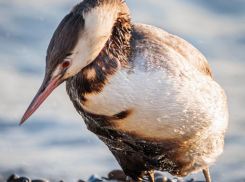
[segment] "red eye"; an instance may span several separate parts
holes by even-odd
[[[70,66],[71,62],[70,60],[65,60],[62,64],[63,69],[64,68],[68,68]]]

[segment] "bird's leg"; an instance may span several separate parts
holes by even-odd
[[[149,181],[150,182],[154,182],[154,170],[150,171],[148,171],[146,175]]]
[[[203,173],[205,177],[206,181],[207,182],[211,182],[211,176],[210,178],[209,168],[208,167],[205,169],[203,169]]]
[[[138,181],[134,181],[131,177],[127,176],[126,181],[127,182],[142,182],[142,180]]]
[[[149,182],[154,182],[154,170],[150,170],[152,171],[145,171],[145,176],[148,178]],[[133,180],[131,177],[127,176],[126,181],[127,182],[141,182],[144,180],[141,179],[136,180],[138,181]]]

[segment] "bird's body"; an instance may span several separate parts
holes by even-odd
[[[47,63],[47,75],[45,79],[55,80],[49,84],[57,86],[56,81],[62,77],[67,81],[67,92],[76,109],[83,117],[88,129],[97,135],[109,148],[118,161],[125,173],[136,181],[140,181],[145,174],[150,178],[152,171],[156,170],[167,171],[175,176],[182,177],[201,170],[206,170],[216,159],[223,152],[224,138],[228,122],[227,100],[223,90],[213,79],[211,68],[203,55],[191,45],[180,38],[154,27],[141,24],[132,24],[126,4],[120,0],[113,1],[107,0],[86,0],[73,8],[70,14],[62,21],[52,39],[48,51],[48,60],[57,60],[60,52],[73,61],[68,69],[62,62],[63,73],[59,63]],[[85,46],[90,47],[89,51],[83,53],[90,58],[85,63],[81,61],[81,52]],[[82,25],[78,23],[79,15],[83,14]],[[63,34],[73,38],[60,40]],[[79,27],[82,29],[82,33],[78,33]],[[66,46],[64,42],[69,42],[70,46]],[[24,121],[30,114],[25,114]],[[69,27],[73,23],[73,28]]]
[[[96,65],[102,62],[100,56],[88,67],[67,81],[67,91],[78,112],[81,113],[89,129],[105,142],[126,172],[129,165],[133,168],[129,170],[130,174],[135,172],[139,176],[143,176],[148,169],[165,170],[176,176],[183,176],[200,170],[211,165],[222,152],[223,148],[224,136],[227,125],[227,107],[225,94],[221,88],[212,78],[211,71],[207,72],[203,70],[210,70],[209,66],[204,57],[193,47],[188,43],[181,39],[159,29],[145,25],[137,24],[132,26],[132,33],[133,37],[130,43],[131,53],[129,59],[129,65],[124,65],[118,60],[118,66],[112,65],[115,72],[104,80],[99,80],[94,83],[91,79],[96,80],[97,69]],[[83,83],[89,83],[89,88],[95,88],[93,91],[82,94],[84,87]],[[194,64],[186,58],[189,56],[195,61],[200,61],[200,66]],[[192,54],[184,55],[180,51],[184,49],[192,51]],[[97,92],[97,83],[103,85],[101,89]],[[106,66],[110,69],[110,60]],[[172,41],[176,41],[176,45],[172,45]],[[140,165],[144,169],[139,169]],[[110,52],[103,50],[102,52]],[[207,66],[202,68],[202,65]]]

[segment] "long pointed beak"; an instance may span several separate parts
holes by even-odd
[[[60,79],[61,75],[59,75],[56,77],[47,85],[47,81],[45,81],[45,78],[40,88],[30,105],[22,118],[20,123],[19,126],[23,124],[38,108],[50,94],[59,84]]]

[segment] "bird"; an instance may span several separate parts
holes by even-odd
[[[211,182],[209,168],[223,152],[225,135],[228,125],[228,112],[227,99],[224,91],[214,79],[210,65],[204,56],[193,46],[181,38],[156,27],[144,24],[132,23],[129,8],[124,0],[84,0],[72,8],[70,12],[63,18],[54,33],[47,49],[46,62],[46,70],[43,82],[36,95],[21,120],[20,125],[24,123],[37,109],[56,87],[65,82],[67,93],[76,110],[82,117],[88,130],[95,134],[110,150],[127,176],[127,181],[141,181],[145,179],[154,182],[154,171],[166,171],[178,179],[199,171],[203,171],[206,181]]]

